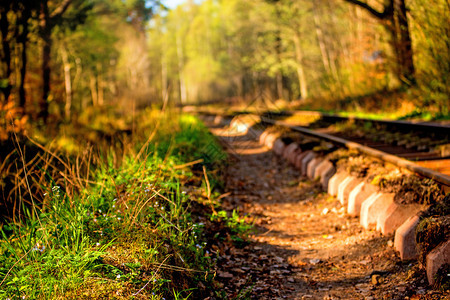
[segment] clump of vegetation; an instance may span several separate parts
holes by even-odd
[[[443,241],[449,238],[450,230],[450,219],[447,217],[434,216],[422,219],[416,231],[416,239],[418,246],[420,255],[419,260],[421,264],[425,265],[426,259],[426,255]]]
[[[353,157],[357,157],[361,154],[357,151],[352,149],[349,150],[344,148],[341,148],[328,155],[328,159],[332,162],[339,167],[343,165],[347,160]]]
[[[418,204],[431,205],[436,203],[443,199],[444,195],[441,188],[434,180],[426,178],[420,178],[415,175],[408,175],[399,173],[399,174],[376,177],[376,184],[378,184],[383,191],[394,193],[396,194],[394,199],[397,203],[404,204],[411,204],[415,203]]]
[[[444,292],[450,290],[450,279],[448,273],[450,269],[450,264],[443,264],[439,269],[436,274],[435,276],[436,282],[435,280],[434,288],[438,289]]]
[[[366,181],[371,182],[375,177],[390,171],[390,169],[381,162],[375,159],[362,155],[359,151],[352,149],[338,149],[327,156],[328,159],[336,165],[339,170],[343,170],[358,178],[367,178]]]
[[[368,176],[372,177],[376,174],[386,171],[383,163],[374,159],[361,155],[353,156],[348,158],[344,163],[347,171],[354,176],[360,178],[368,177]]]
[[[419,261],[422,267],[425,267],[426,259],[427,255],[441,243],[450,239],[450,194],[447,194],[443,199],[431,207],[421,215],[421,220],[416,230],[416,238],[419,254]],[[448,264],[442,266],[436,275],[436,281],[435,288],[443,290],[448,290],[450,286],[448,275]]]
[[[218,180],[215,170],[222,165],[226,156],[207,129],[195,117],[172,114],[170,119],[166,116],[160,117],[149,133],[150,138],[136,143],[135,151],[124,153],[119,159],[116,152],[107,151],[95,158],[85,176],[72,177],[65,173],[63,185],[57,183],[57,178],[43,176],[47,181],[42,183],[45,193],[31,197],[31,203],[21,205],[22,218],[1,224],[0,255],[0,298],[69,298],[162,299],[202,298],[214,295],[214,257],[216,252],[209,243],[208,238],[219,225],[237,241],[241,241],[237,236],[247,229],[245,222],[236,215],[229,215],[215,212],[219,209],[217,187]],[[72,166],[69,158],[66,163],[75,168],[76,158]]]

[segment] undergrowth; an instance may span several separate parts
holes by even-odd
[[[450,236],[450,193],[449,193],[435,205],[430,207],[420,215],[420,221],[416,229],[416,237],[415,235],[419,256],[419,261],[422,268],[425,268],[427,255],[442,243],[449,240]],[[443,291],[449,290],[450,284],[450,279],[448,275],[448,264],[443,264],[434,277],[436,278],[434,287]]]
[[[197,299],[215,295],[214,264],[218,249],[214,249],[208,244],[211,237],[216,238],[215,243],[231,235],[236,242],[242,241],[239,235],[248,230],[248,225],[236,214],[228,215],[220,210],[217,188],[220,183],[217,173],[226,156],[207,129],[193,116],[173,114],[155,118],[148,131],[130,147],[131,151],[118,152],[110,150],[93,154],[95,163],[85,165],[83,175],[71,176],[68,171],[59,179],[54,178],[46,172],[39,183],[44,193],[31,198],[31,202],[19,202],[22,216],[1,224],[0,255],[0,299]],[[70,170],[72,166],[68,161],[62,160]],[[71,160],[73,166],[79,161]],[[45,173],[42,165],[39,169]]]

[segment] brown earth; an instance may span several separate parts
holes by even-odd
[[[217,276],[219,287],[226,291],[228,298],[233,299],[446,299],[444,293],[432,290],[427,284],[425,272],[419,268],[417,262],[401,262],[393,247],[393,236],[383,236],[375,231],[365,231],[359,224],[359,219],[350,217],[345,214],[345,208],[334,198],[323,192],[318,184],[300,176],[297,170],[252,139],[251,134],[245,135],[234,133],[225,129],[217,128],[212,130],[220,139],[230,155],[229,166],[225,172],[226,192],[230,194],[224,200],[225,207],[229,210],[238,209],[240,214],[253,220],[256,230],[249,235],[249,244],[241,247],[226,247],[219,256]]]

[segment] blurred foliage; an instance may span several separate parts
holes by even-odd
[[[11,133],[26,133],[29,126],[28,121],[28,116],[22,114],[22,109],[17,107],[14,102],[10,101],[6,103],[0,103],[0,142],[4,141],[9,139]]]
[[[433,0],[429,1],[419,0],[414,0],[410,2],[410,17],[412,21],[412,31],[415,54],[415,62],[417,70],[417,79],[421,88],[423,89],[423,98],[417,101],[418,106],[427,108],[432,110],[436,109],[440,112],[449,112],[450,98],[450,9],[448,1],[444,0]]]
[[[410,90],[401,86],[398,76],[398,53],[388,26],[366,10],[347,1],[328,0],[307,1],[223,0],[187,1],[172,10],[166,10],[163,1],[136,0],[118,1],[92,0],[41,0],[12,3],[1,8],[0,26],[2,63],[0,70],[0,86],[2,102],[12,101],[34,120],[46,110],[50,115],[50,123],[75,119],[91,108],[101,111],[105,106],[115,106],[124,114],[135,114],[137,110],[168,99],[173,103],[200,103],[209,102],[228,103],[262,101],[269,106],[281,98],[291,103],[300,98],[307,106],[309,98],[321,109],[372,111],[374,105],[369,101],[366,108],[367,96],[378,94],[373,102],[383,109],[400,109],[406,115],[416,109],[422,113],[443,116],[448,116],[450,59],[449,54],[450,10],[446,0],[412,0],[406,2],[408,11],[407,22],[412,41],[415,75],[418,86]],[[42,98],[44,59],[49,61],[51,89],[46,99]],[[51,42],[51,56],[43,59],[41,48],[43,42]],[[39,3],[48,5],[51,22],[45,27],[43,6]],[[384,6],[371,0],[368,4],[380,9]]]

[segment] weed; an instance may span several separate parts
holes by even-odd
[[[71,148],[66,157],[36,143],[42,154],[37,167],[32,172],[39,173],[32,182],[41,192],[35,195],[36,203],[21,203],[22,218],[1,225],[0,254],[0,298],[27,298],[36,299],[59,298],[108,298],[127,299],[131,297],[154,299],[172,298],[183,299],[202,297],[211,295],[213,287],[213,262],[208,251],[208,239],[211,222],[202,221],[215,213],[218,178],[212,171],[224,162],[225,156],[208,130],[195,117],[182,115],[159,116],[158,126],[143,127],[141,137],[136,136],[134,145],[123,145],[128,150],[120,151],[111,146],[104,151],[84,152],[85,159],[80,159],[79,149],[83,149],[83,144]],[[232,233],[232,238],[239,240],[237,236],[249,227],[236,211],[229,217],[220,216],[213,221]],[[213,156],[206,151],[213,144],[216,152]],[[25,177],[31,173],[25,170]]]

